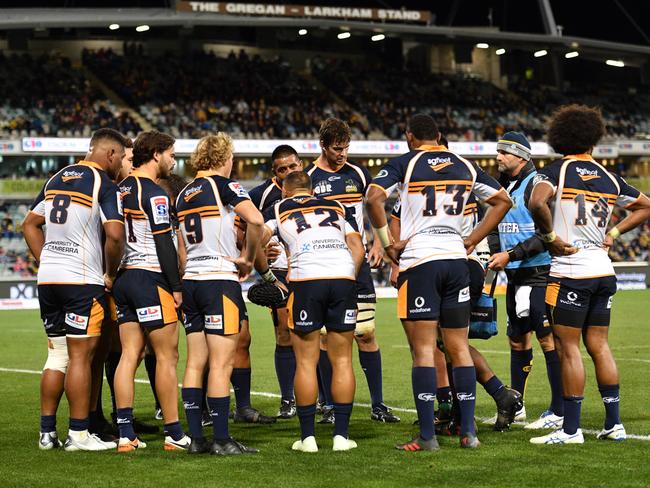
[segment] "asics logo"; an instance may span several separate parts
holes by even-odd
[[[199,406],[194,402],[183,402],[184,408],[186,410],[195,409],[199,409]]]
[[[471,393],[466,393],[458,392],[457,395],[457,399],[460,401],[468,401],[475,400],[475,395]]]
[[[427,402],[432,402],[435,400],[436,396],[432,393],[420,393],[417,398],[422,401]]]
[[[620,397],[618,396],[614,397],[602,397],[603,403],[607,404],[616,403],[620,402]]]
[[[119,424],[129,424],[130,422],[131,421],[127,418],[122,418],[118,417],[116,420],[116,423]]]

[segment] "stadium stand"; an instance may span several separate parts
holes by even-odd
[[[54,136],[61,137],[88,137],[92,131],[102,127],[112,127],[126,134],[135,135],[141,128],[125,111],[120,110],[105,97],[84,75],[83,71],[73,66],[68,58],[55,54],[45,54],[39,55],[19,54],[6,55],[0,52],[0,137]]]

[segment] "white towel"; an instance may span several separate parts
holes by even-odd
[[[515,301],[516,315],[518,318],[522,318],[529,317],[530,313],[530,295],[532,290],[532,286],[515,286]]]

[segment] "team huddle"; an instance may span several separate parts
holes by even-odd
[[[372,402],[370,417],[378,422],[400,422],[383,400],[381,354],[375,331],[375,291],[370,270],[390,261],[391,281],[398,290],[397,317],[401,320],[412,355],[412,384],[419,434],[395,448],[405,451],[439,450],[436,435],[459,435],[461,448],[480,447],[474,417],[477,381],[495,401],[494,430],[507,430],[512,422],[526,420],[525,387],[532,364],[532,334],[537,337],[545,357],[551,395],[549,408],[525,428],[553,430],[530,441],[536,444],[584,443],[579,419],[585,384],[580,337],[594,362],[606,416],[599,439],[622,440],[627,436],[619,414],[619,377],[607,338],[616,279],[607,251],[617,237],[650,218],[650,200],[593,159],[590,152],[605,132],[600,112],[576,104],[560,108],[550,120],[548,142],[562,157],[539,171],[533,166],[530,144],[522,133],[508,132],[497,142],[499,181],[448,148],[432,117],[420,114],[408,119],[406,137],[410,151],[388,162],[373,179],[366,168],[347,162],[351,134],[346,122],[328,118],[320,128],[321,155],[306,168],[291,145],[278,146],[271,156],[273,176],[249,193],[231,175],[233,160],[233,140],[222,132],[201,138],[189,162],[196,175],[190,183],[174,184],[174,138],[156,131],[143,132],[132,142],[110,128],[94,132],[85,160],[62,169],[47,181],[24,222],[24,236],[39,264],[38,284],[41,315],[48,338],[48,355],[41,382],[40,449],[133,451],[147,447],[137,434],[153,431],[134,418],[135,374],[143,356],[153,360],[150,378],[164,424],[164,449],[220,455],[254,454],[260,451],[235,440],[229,432],[229,415],[237,422],[266,423],[298,416],[301,436],[291,446],[294,451],[316,452],[315,421],[333,424],[333,451],[345,451],[358,447],[348,434],[356,387],[351,346],[356,341]],[[273,320],[276,338],[275,365],[282,399],[277,416],[266,416],[251,406],[250,331],[241,284],[254,270],[260,274]],[[470,316],[482,299],[487,270],[505,271],[508,281],[506,300],[511,361],[511,388],[503,384],[476,347],[470,345]],[[187,360],[181,392],[189,433],[185,433],[178,418],[178,321],[186,332]],[[64,444],[58,440],[55,413],[64,390],[70,406],[69,432]],[[104,362],[112,395],[115,432],[102,415],[101,395]],[[607,230],[614,205],[627,209],[627,217]],[[394,191],[398,198],[387,222],[386,202]],[[208,441],[202,428],[212,425],[213,439]],[[237,404],[231,414],[230,384]],[[364,212],[373,230],[366,237]]]

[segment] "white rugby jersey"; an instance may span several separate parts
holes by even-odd
[[[488,175],[473,163],[448,150],[443,146],[423,146],[415,150],[393,159],[380,171],[371,184],[380,187],[388,195],[400,185],[399,195],[401,203],[400,239],[408,242],[400,258],[400,271],[434,260],[467,259],[463,241],[469,221],[465,224],[466,210],[470,215],[473,210],[467,203],[471,194],[481,201],[487,201],[502,189],[498,182]]]
[[[282,199],[282,190],[279,182],[276,177],[272,177],[260,185],[252,189],[249,194],[252,201],[261,213]],[[288,267],[288,262],[285,248],[278,238],[275,234],[270,241],[278,245],[280,249],[280,254],[270,266],[272,270],[286,271]]]
[[[180,230],[187,252],[186,266],[183,279],[192,280],[227,280],[238,281],[237,266],[226,258],[235,258],[240,255],[237,245],[236,215],[233,209],[240,203],[249,199],[247,192],[238,182],[218,175],[213,171],[199,171],[195,179],[179,193],[176,203],[176,208],[180,226]]]
[[[311,176],[313,192],[315,196],[340,202],[351,211],[356,222],[357,228],[361,233],[364,246],[367,242],[364,231],[363,200],[368,186],[371,180],[371,176],[366,168],[346,162],[343,166],[336,171],[321,169],[313,163],[304,171]]]
[[[587,154],[567,156],[552,163],[538,172],[533,184],[548,184],[554,189],[554,199],[552,203],[553,229],[560,238],[578,249],[578,253],[568,256],[552,256],[550,275],[556,277],[577,278],[590,278],[615,275],[615,273],[607,252],[603,247],[607,227],[614,206],[626,207],[637,201],[640,196],[640,192],[626,183],[621,177],[608,171]]]
[[[124,256],[121,265],[122,269],[143,269],[156,272],[161,272],[160,266],[154,240],[154,235],[171,231],[170,204],[168,194],[149,177],[136,169],[119,184],[119,189],[122,196],[126,228],[126,243]]]
[[[123,223],[123,219],[120,194],[117,187],[97,163],[86,161],[81,161],[65,168],[49,179],[32,205],[31,211],[45,218],[45,242],[42,250],[38,274],[38,284],[104,284],[103,275],[103,224],[110,221]]]
[[[341,203],[307,195],[300,195],[280,201],[264,212],[265,225],[285,244],[289,257],[289,269],[287,280],[291,282],[324,279],[344,279],[355,280],[355,268],[351,253],[346,242],[346,236],[351,233],[358,233],[354,217]]]

